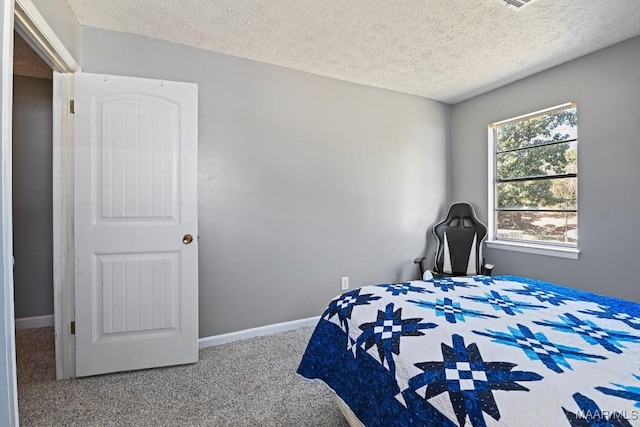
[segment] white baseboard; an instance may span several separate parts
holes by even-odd
[[[201,349],[227,343],[255,337],[273,334],[273,333],[282,332],[308,326],[315,326],[321,317],[319,316],[297,320],[262,326],[224,334],[201,338],[198,340],[199,348]]]
[[[317,316],[309,318],[302,319],[257,327],[239,331],[224,334],[201,338],[198,341],[200,349],[241,340],[295,329],[307,326],[315,326],[319,320],[321,316]],[[54,315],[42,316],[15,319],[15,329],[27,329],[54,326]]]
[[[49,327],[54,326],[54,315],[48,315],[46,316],[42,316],[22,318],[15,319],[15,329],[27,329],[45,327]]]

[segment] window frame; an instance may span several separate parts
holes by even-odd
[[[558,242],[525,240],[502,239],[497,237],[496,223],[497,201],[497,140],[495,132],[496,126],[507,123],[526,119],[570,108],[577,108],[577,103],[569,102],[507,119],[488,124],[488,224],[488,233],[486,243],[489,248],[506,250],[572,259],[577,259],[580,252],[578,241],[574,244],[566,244]],[[577,201],[575,212],[578,219],[579,212],[578,202]],[[576,181],[578,179],[576,170]]]

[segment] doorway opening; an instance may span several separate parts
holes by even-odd
[[[14,295],[14,309],[17,329],[54,326],[53,282],[53,215],[52,211],[53,121],[53,71],[19,34],[14,33],[13,135],[12,151],[13,173]]]
[[[35,369],[40,372],[46,367],[48,377],[55,378],[55,364],[50,364],[55,358],[53,283],[53,171],[53,70],[18,33],[14,32],[13,81],[12,170],[12,193],[14,280],[14,308],[16,331],[16,357],[18,382],[23,388],[30,379],[23,374]]]
[[[72,206],[70,181],[73,173],[69,164],[72,153],[70,141],[73,124],[68,109],[74,73],[80,71],[80,67],[35,6],[31,0],[15,0],[14,19],[15,37],[21,36],[17,43],[25,42],[32,50],[30,56],[37,66],[26,67],[25,76],[17,78],[16,84],[33,91],[38,78],[48,77],[49,83],[42,85],[47,87],[48,100],[41,99],[42,105],[48,104],[50,110],[42,116],[49,120],[48,135],[49,147],[44,157],[48,157],[47,171],[49,181],[47,191],[41,195],[51,206],[48,226],[39,234],[46,234],[52,243],[41,246],[52,249],[45,255],[49,260],[40,280],[53,284],[42,293],[50,296],[40,301],[39,312],[28,312],[13,304],[12,308],[18,318],[27,317],[33,326],[51,326],[51,314],[39,315],[46,312],[53,313],[53,323],[55,330],[55,344],[56,378],[62,379],[74,376],[74,342],[69,326],[73,317],[73,278],[70,272],[72,249],[70,206]],[[20,183],[20,173],[29,180],[42,175],[42,170],[32,174],[28,171],[11,171]],[[13,241],[22,240],[18,230],[13,230]],[[13,221],[20,222],[19,212],[13,211]],[[27,150],[27,163],[33,163],[32,154]],[[25,303],[29,310],[35,309],[32,302]],[[24,242],[28,248],[36,242]],[[43,266],[29,265],[33,269]],[[42,124],[38,129],[47,129]],[[15,121],[16,126],[22,126]]]

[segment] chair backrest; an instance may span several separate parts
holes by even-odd
[[[435,258],[435,269],[438,273],[454,275],[476,275],[482,273],[482,243],[487,234],[487,227],[478,219],[472,206],[467,203],[456,203],[451,206],[445,219],[433,227],[433,232],[438,240],[438,245]]]

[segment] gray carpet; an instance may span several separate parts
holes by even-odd
[[[322,383],[304,381],[295,372],[313,328],[306,328],[222,345],[201,350],[199,363],[180,367],[162,368],[62,381],[55,381],[54,335],[52,327],[17,331],[16,335],[20,421],[22,426],[317,426],[348,427],[332,397],[332,392]]]

